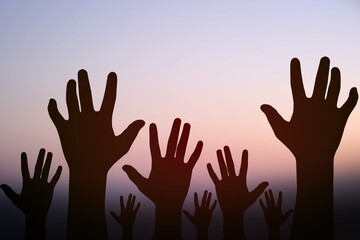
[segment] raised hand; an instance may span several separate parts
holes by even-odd
[[[211,206],[210,208],[210,206],[212,194],[211,191],[208,195],[208,191],[205,191],[202,200],[201,205],[199,205],[198,196],[196,192],[194,194],[195,213],[192,215],[186,210],[183,211],[183,212],[190,222],[196,226],[197,230],[197,239],[200,240],[204,240],[208,239],[208,230],[212,217],[212,215],[217,203],[216,199]]]
[[[299,161],[307,161],[313,164],[327,164],[320,161],[326,157],[327,160],[333,158],[340,142],[347,119],[357,103],[358,97],[356,88],[352,88],[348,98],[341,108],[336,107],[340,90],[340,71],[337,67],[332,68],[330,83],[328,88],[328,80],[330,60],[326,56],[321,59],[315,82],[314,90],[311,98],[307,98],[304,89],[299,60],[295,58],[291,60],[291,85],[294,104],[294,110],[290,121],[288,122],[283,119],[274,108],[269,105],[262,105],[261,108],[267,117],[270,124],[277,138],[284,143]],[[315,156],[317,161],[312,161]]]
[[[275,109],[268,105],[261,106],[262,111],[265,113],[272,128],[277,138],[287,146],[295,156],[297,169],[297,196],[292,230],[290,239],[333,239],[333,170],[334,156],[341,140],[345,125],[348,118],[357,103],[358,97],[356,88],[352,88],[348,98],[341,108],[336,107],[340,90],[340,72],[338,68],[332,68],[329,87],[328,80],[330,60],[325,56],[321,59],[315,82],[314,90],[311,98],[307,98],[304,89],[303,85],[299,60],[294,58],[291,62],[291,85],[294,103],[294,110],[290,122],[285,121],[277,112]]]
[[[56,127],[59,134],[64,154],[71,172],[75,172],[80,175],[91,174],[106,174],[113,164],[128,152],[138,133],[144,125],[144,121],[138,120],[129,125],[127,129],[117,136],[114,133],[112,126],[112,117],[116,96],[117,78],[116,74],[112,72],[108,76],[105,92],[102,105],[99,111],[94,110],[91,91],[87,73],[84,69],[78,72],[78,83],[80,102],[80,107],[76,90],[76,84],[75,80],[69,80],[67,84],[66,98],[68,110],[69,119],[65,120],[58,111],[56,101],[51,98],[48,108],[49,114]]]
[[[225,163],[223,154],[221,150],[217,150],[217,157],[222,179],[219,180],[210,163],[207,166],[209,174],[215,185],[218,201],[223,214],[224,228],[224,239],[245,239],[244,234],[243,215],[245,210],[252,205],[263,192],[268,185],[268,182],[263,182],[256,187],[253,191],[249,191],[247,186],[246,179],[248,164],[248,154],[247,150],[244,150],[242,156],[242,161],[239,175],[236,176],[234,164],[229,147],[225,145],[224,150],[226,163]]]
[[[140,206],[140,202],[139,202],[134,209],[136,197],[131,194],[130,194],[127,201],[126,208],[124,204],[123,196],[120,196],[120,215],[118,215],[114,212],[112,210],[111,214],[116,221],[122,226],[122,239],[125,240],[131,240],[132,238],[132,231],[136,216],[138,210],[139,210]]]
[[[162,238],[177,238],[181,237],[181,214],[182,206],[187,194],[189,187],[193,168],[199,158],[202,149],[203,143],[199,141],[194,151],[187,162],[184,161],[184,158],[190,131],[190,124],[185,123],[179,140],[179,135],[181,123],[181,119],[175,119],[172,128],[168,142],[167,150],[164,158],[161,155],[158,138],[157,128],[155,124],[150,124],[150,146],[152,161],[152,166],[150,174],[148,178],[143,177],[138,171],[131,166],[126,165],[122,168],[143,194],[153,201],[156,207],[156,216],[155,239]]]
[[[48,183],[48,179],[52,158],[52,153],[48,151],[44,165],[45,149],[41,149],[39,152],[38,158],[36,163],[33,178],[30,177],[26,153],[21,153],[21,167],[23,182],[23,186],[20,194],[18,194],[6,184],[2,184],[1,188],[9,199],[13,202],[13,204],[21,210],[26,215],[26,234],[25,239],[45,239],[46,225],[46,216],[51,204],[54,188],[61,175],[62,167],[58,166],[56,173]]]
[[[140,120],[135,121],[128,126],[119,136],[115,136],[112,126],[112,117],[116,96],[116,92],[117,78],[115,73],[109,73],[102,105],[99,111],[94,110],[90,86],[87,73],[84,69],[78,72],[79,95],[80,101],[78,99],[75,80],[68,81],[66,95],[67,106],[69,115],[69,119],[65,120],[59,112],[55,100],[51,98],[48,108],[49,114],[55,125],[59,134],[64,154],[70,170],[69,193],[69,203],[67,237],[69,239],[107,239],[107,235],[105,215],[105,193],[107,172],[115,162],[128,152],[139,131],[144,126],[144,121]]]
[[[288,218],[291,214],[293,210],[292,209],[288,210],[285,214],[283,214],[281,209],[282,201],[282,193],[280,190],[278,197],[278,201],[276,205],[272,190],[270,188],[269,193],[265,191],[266,205],[266,207],[261,199],[259,199],[260,204],[264,212],[265,219],[268,227],[268,239],[271,240],[280,240],[280,227]]]

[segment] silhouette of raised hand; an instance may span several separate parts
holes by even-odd
[[[291,239],[333,239],[333,168],[334,156],[341,140],[346,122],[357,102],[358,96],[356,88],[352,88],[348,98],[341,108],[336,107],[340,90],[340,72],[338,68],[332,68],[329,87],[328,80],[330,60],[325,56],[321,59],[315,82],[314,90],[311,98],[307,98],[304,89],[303,85],[299,60],[294,58],[291,62],[291,85],[294,103],[294,110],[290,121],[288,122],[281,117],[274,108],[268,105],[262,105],[261,108],[266,115],[271,126],[277,138],[287,146],[294,155],[296,159],[297,173],[297,195]]]
[[[193,168],[199,158],[202,149],[203,143],[199,141],[194,151],[187,162],[184,162],[184,158],[190,131],[190,124],[185,123],[180,139],[178,141],[181,123],[181,119],[175,119],[172,128],[169,138],[166,154],[163,158],[161,155],[158,139],[157,127],[153,122],[150,126],[150,146],[152,161],[152,166],[150,174],[148,178],[143,177],[138,171],[131,166],[127,165],[123,166],[123,170],[126,172],[130,179],[144,195],[154,202],[156,208],[155,239],[181,239],[181,216],[182,206],[187,194],[189,187]]]
[[[55,125],[59,134],[64,154],[70,170],[69,205],[67,235],[68,239],[107,239],[107,234],[105,216],[105,195],[106,179],[107,173],[111,166],[127,153],[139,131],[144,125],[144,121],[140,120],[135,121],[131,124],[118,136],[115,135],[112,127],[112,117],[116,96],[116,92],[117,78],[115,73],[110,73],[108,77],[103,102],[99,111],[94,110],[90,86],[86,70],[79,70],[78,75],[80,106],[77,97],[75,80],[68,81],[66,95],[69,119],[65,120],[59,112],[55,100],[51,98],[48,108],[49,114]]]
[[[111,211],[111,214],[116,221],[122,226],[122,239],[125,240],[131,240],[132,238],[132,231],[136,216],[137,212],[140,207],[140,202],[139,202],[134,209],[136,197],[131,194],[130,194],[127,201],[126,208],[124,204],[123,196],[120,196],[120,215],[117,215],[115,212]]]
[[[246,178],[248,166],[248,153],[245,149],[242,154],[242,160],[239,175],[236,176],[234,164],[229,147],[225,145],[224,149],[226,164],[221,150],[217,150],[217,157],[222,179],[219,180],[210,163],[207,164],[208,171],[211,178],[215,185],[218,201],[223,214],[223,223],[224,239],[245,239],[244,232],[244,226],[243,217],[244,211],[254,203],[263,192],[268,185],[268,182],[263,182],[256,187],[253,191],[249,192],[247,185]]]
[[[198,196],[196,192],[194,194],[195,213],[192,215],[186,210],[183,211],[183,212],[190,222],[196,226],[197,230],[197,240],[207,240],[208,238],[208,230],[212,217],[212,215],[217,203],[216,199],[211,206],[210,208],[210,206],[212,194],[211,191],[208,195],[208,191],[205,191],[202,200],[201,205],[199,205]]]
[[[48,152],[44,165],[45,149],[40,149],[34,172],[33,178],[30,178],[26,153],[24,151],[21,155],[21,167],[23,182],[23,186],[20,194],[18,194],[6,184],[2,184],[1,188],[9,199],[13,202],[13,204],[21,210],[26,215],[26,226],[25,239],[45,239],[46,227],[46,216],[51,204],[54,188],[61,175],[62,167],[58,165],[57,171],[49,183],[48,179],[52,158],[52,153]]]
[[[292,209],[288,210],[285,214],[283,214],[281,209],[282,201],[282,192],[280,191],[278,196],[278,200],[277,204],[275,204],[275,200],[271,189],[269,189],[269,195],[267,191],[265,191],[266,205],[266,207],[261,199],[259,199],[260,204],[264,212],[265,219],[268,227],[268,239],[271,240],[280,240],[280,227],[287,219],[291,214],[293,210]]]

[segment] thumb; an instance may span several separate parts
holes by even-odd
[[[187,210],[183,210],[184,215],[187,217],[190,222],[194,223],[193,220],[194,220],[194,216],[191,215]]]
[[[126,173],[131,181],[136,185],[141,192],[143,192],[144,186],[147,179],[142,176],[135,168],[129,165],[125,165],[124,164],[123,169]]]
[[[6,184],[2,184],[0,187],[4,192],[7,197],[13,202],[15,206],[19,207],[20,196],[16,193],[15,194],[14,190],[7,185]]]
[[[265,104],[261,106],[261,110],[263,111],[267,118],[277,138],[281,138],[285,132],[286,131],[285,128],[287,122],[281,116],[272,106]]]
[[[125,155],[129,150],[134,141],[142,127],[144,126],[145,122],[142,120],[137,120],[132,123],[118,136],[116,138],[117,143],[119,147],[120,150],[121,148],[121,156]]]

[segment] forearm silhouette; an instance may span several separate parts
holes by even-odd
[[[292,152],[296,159],[297,183],[297,193],[293,224],[291,234],[291,239],[333,239],[333,176],[334,156],[341,140],[346,122],[357,102],[358,96],[356,88],[352,88],[348,98],[341,108],[336,107],[340,90],[340,71],[337,67],[332,68],[330,82],[328,87],[328,80],[330,60],[326,57],[323,57],[320,62],[315,82],[313,94],[311,98],[306,97],[303,85],[299,60],[295,58],[291,60],[291,85],[294,103],[294,109],[290,122],[285,121],[277,112],[274,108],[268,105],[262,105],[261,108],[266,115],[269,122],[277,138]]]
[[[154,203],[156,208],[155,229],[154,239],[181,239],[181,222],[182,206],[188,192],[193,168],[198,160],[202,150],[203,143],[199,140],[194,151],[187,162],[184,162],[184,158],[190,131],[190,124],[185,123],[179,140],[179,135],[181,124],[181,119],[175,119],[173,123],[172,129],[169,137],[166,154],[162,158],[159,146],[157,128],[153,122],[150,126],[150,146],[152,161],[152,165],[150,174],[148,178],[143,177],[138,171],[131,166],[127,165],[123,166],[124,170],[140,191]]]
[[[58,110],[55,99],[50,100],[48,108],[49,114],[57,129],[65,158],[69,167],[70,174],[69,187],[69,201],[67,235],[67,239],[107,239],[107,233],[105,215],[105,193],[107,172],[118,160],[128,152],[138,133],[144,125],[144,121],[140,120],[135,121],[128,126],[119,136],[115,136],[112,126],[112,117],[116,96],[117,77],[115,73],[109,73],[102,105],[99,111],[94,110],[90,86],[87,73],[84,69],[78,72],[78,82],[80,105],[76,91],[76,84],[75,80],[69,80],[67,84],[66,99],[69,116],[69,120],[65,120]]]
[[[114,212],[112,210],[111,214],[116,221],[122,226],[122,240],[132,240],[133,238],[133,227],[135,220],[138,209],[139,210],[140,206],[140,202],[139,202],[134,209],[136,197],[131,194],[130,194],[127,201],[126,208],[124,204],[123,196],[120,196],[120,215],[118,215]]]
[[[197,235],[196,239],[199,240],[207,240],[208,238],[208,231],[210,223],[211,223],[212,215],[217,203],[216,199],[211,206],[211,200],[212,195],[211,191],[208,195],[208,191],[205,191],[200,205],[198,200],[198,196],[196,192],[194,194],[194,198],[195,210],[194,215],[191,215],[188,211],[184,210],[183,212],[190,222],[196,226],[197,231]]]
[[[271,240],[280,240],[280,227],[287,219],[291,214],[293,210],[292,209],[288,210],[285,214],[283,214],[281,209],[282,201],[282,193],[280,190],[278,197],[278,201],[276,205],[272,190],[270,188],[269,193],[265,190],[266,207],[261,199],[259,199],[260,204],[263,210],[265,218],[268,228],[268,239]]]
[[[46,235],[46,216],[51,204],[54,188],[61,175],[62,167],[58,165],[57,171],[49,183],[48,179],[52,158],[52,153],[48,152],[44,165],[45,149],[40,149],[34,172],[33,178],[30,178],[26,153],[21,153],[21,167],[23,182],[23,186],[20,194],[18,194],[6,184],[2,184],[1,188],[9,199],[13,202],[13,204],[21,210],[25,215],[26,219],[25,240],[44,240]]]
[[[239,175],[236,176],[234,164],[229,147],[225,145],[224,149],[226,164],[221,150],[217,150],[217,157],[222,179],[220,181],[209,162],[207,166],[209,174],[215,185],[218,201],[223,214],[223,240],[232,239],[246,239],[244,233],[244,211],[253,204],[269,184],[267,182],[263,182],[256,187],[253,191],[249,192],[247,185],[246,178],[248,166],[248,153],[245,149],[242,154],[242,160]]]

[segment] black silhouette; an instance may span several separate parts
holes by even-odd
[[[311,98],[307,98],[304,89],[303,85],[299,60],[295,58],[291,60],[291,85],[294,103],[294,110],[290,122],[285,121],[277,112],[274,108],[268,105],[262,105],[261,108],[266,115],[271,126],[276,136],[294,155],[296,159],[297,179],[297,196],[291,235],[291,239],[333,239],[333,176],[334,156],[340,142],[346,122],[357,102],[358,96],[356,88],[351,89],[348,99],[341,108],[337,108],[337,103],[340,90],[340,72],[338,68],[334,67],[331,71],[331,77],[329,87],[328,86],[329,65],[330,61],[326,56],[321,59],[315,82],[313,94]]]
[[[116,221],[122,226],[122,239],[125,240],[131,240],[132,238],[132,231],[138,209],[139,210],[140,206],[140,202],[139,202],[134,209],[136,197],[131,194],[130,194],[127,201],[126,208],[124,204],[123,196],[120,196],[120,215],[118,216],[115,212],[111,211],[111,214]]]
[[[75,80],[68,81],[66,95],[69,119],[65,120],[59,112],[55,100],[51,98],[48,108],[49,114],[57,129],[61,142],[63,151],[70,170],[69,193],[69,203],[67,237],[69,239],[107,239],[107,235],[105,215],[105,196],[106,178],[108,170],[124,155],[128,152],[139,131],[144,125],[144,121],[140,120],[134,121],[121,135],[115,136],[112,126],[112,115],[116,97],[117,75],[111,72],[108,76],[104,97],[100,111],[94,111],[90,86],[87,73],[84,69],[78,72],[78,77],[80,104],[79,106],[76,90],[76,84]]]
[[[278,200],[277,204],[275,204],[275,200],[271,189],[269,189],[269,195],[267,191],[265,191],[266,205],[266,207],[261,199],[259,199],[260,204],[264,212],[265,219],[268,227],[268,239],[271,240],[280,240],[280,227],[287,219],[291,214],[293,210],[292,209],[288,210],[285,214],[283,214],[281,209],[282,201],[282,192],[280,191],[278,196]]]
[[[190,131],[190,124],[186,123],[184,125],[180,140],[178,141],[181,123],[181,119],[175,119],[172,128],[169,138],[165,157],[162,157],[161,154],[158,139],[157,127],[153,122],[150,126],[150,147],[152,159],[152,166],[150,174],[148,178],[143,177],[138,171],[131,166],[126,165],[122,168],[128,175],[131,181],[133,181],[141,192],[154,202],[156,208],[155,231],[155,235],[153,239],[181,239],[181,218],[182,206],[188,192],[193,168],[197,161],[201,153],[203,143],[199,141],[194,151],[186,164],[184,158]]]
[[[209,162],[207,166],[209,174],[215,185],[218,201],[223,214],[223,239],[245,239],[244,232],[244,211],[253,204],[269,184],[267,182],[263,182],[256,187],[253,191],[249,192],[247,187],[246,178],[248,166],[248,154],[247,150],[244,150],[242,156],[242,161],[240,171],[238,176],[236,175],[233,161],[229,147],[225,145],[224,149],[226,164],[221,150],[217,150],[217,154],[218,162],[222,178],[220,181]]]
[[[62,171],[62,167],[58,165],[57,171],[49,183],[48,179],[52,158],[52,153],[48,152],[45,163],[44,165],[45,149],[40,149],[34,172],[33,178],[30,178],[26,153],[24,151],[21,155],[21,167],[23,182],[23,186],[20,194],[18,194],[6,184],[2,184],[1,188],[9,199],[13,202],[13,204],[21,210],[26,215],[26,222],[25,239],[44,240],[46,235],[46,216],[51,204],[54,188],[60,177]]]
[[[211,206],[210,208],[210,206],[212,194],[211,191],[208,195],[208,191],[205,191],[202,200],[201,205],[199,205],[198,196],[196,192],[194,193],[194,197],[195,211],[194,215],[191,215],[188,211],[184,210],[183,212],[190,222],[196,226],[197,230],[197,240],[207,240],[208,238],[208,229],[211,222],[213,212],[216,206],[217,202],[217,200],[215,200]]]

